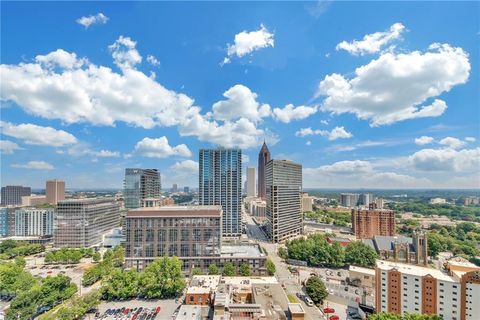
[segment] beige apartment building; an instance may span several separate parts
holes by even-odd
[[[60,201],[64,200],[65,198],[65,182],[60,180],[54,179],[56,180],[52,180],[46,181],[46,202],[52,204],[56,204]]]
[[[369,209],[355,208],[351,210],[352,220],[352,225],[353,231],[357,239],[368,239],[378,235],[381,236],[395,236],[395,214],[393,210],[379,209]]]
[[[431,314],[437,314],[445,320],[478,320],[480,312],[480,268],[470,265],[469,268],[459,267],[443,270],[379,260],[376,266],[376,312],[388,312],[396,314],[412,313]]]

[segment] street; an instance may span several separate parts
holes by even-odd
[[[296,297],[297,292],[302,292],[302,286],[298,278],[293,276],[288,269],[287,266],[277,254],[277,244],[266,242],[266,237],[262,230],[254,222],[250,215],[245,214],[247,234],[251,239],[259,242],[267,251],[269,256],[276,266],[276,276],[280,284],[284,284],[286,293]],[[298,299],[305,311],[305,319],[309,320],[326,319],[322,312],[316,307],[308,307],[303,300]]]

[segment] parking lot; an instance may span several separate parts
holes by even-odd
[[[99,319],[134,320],[171,319],[173,314],[177,311],[181,303],[173,299],[151,300],[147,300],[133,299],[135,300],[103,302],[97,307],[98,313],[95,315],[91,314],[87,316],[87,319]]]
[[[83,258],[80,264],[44,264],[44,258],[37,256],[33,256],[26,258],[26,271],[30,272],[34,276],[38,276],[44,278],[48,276],[55,276],[59,274],[63,274],[71,278],[72,283],[76,284],[79,289],[79,293],[83,294],[87,293],[93,289],[98,287],[98,285],[94,285],[89,287],[85,287],[81,285],[83,274],[86,269],[93,265],[90,259]]]

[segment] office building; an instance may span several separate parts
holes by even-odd
[[[165,206],[163,207],[148,207],[129,210],[126,217],[126,262],[128,266],[141,270],[157,256],[176,256],[180,258],[197,257],[205,257],[219,255],[221,251],[222,219],[222,206]]]
[[[302,212],[312,212],[313,210],[313,198],[308,195],[308,193],[302,193],[302,199],[301,197],[302,205]]]
[[[270,153],[268,148],[265,142],[264,142],[258,156],[258,195],[262,200],[266,200],[266,185],[265,178],[266,166],[267,164],[270,160]]]
[[[172,187],[171,192],[174,193],[178,192],[178,188],[177,184],[173,184]]]
[[[241,149],[232,149],[219,148],[215,149],[200,149],[199,154],[199,205],[221,205],[223,210],[223,230],[222,232],[224,237],[236,237],[240,236],[242,232],[241,215],[241,204],[242,188],[241,184],[242,178],[242,172]]]
[[[52,180],[46,181],[46,199],[47,203],[53,204],[57,204],[60,200],[61,201],[65,199],[65,182],[60,180],[54,179],[56,180]]]
[[[352,228],[357,239],[366,239],[371,238],[377,235],[384,236],[395,236],[395,214],[393,210],[379,209],[366,209],[358,208],[351,211],[352,217]]]
[[[23,196],[21,197],[22,201],[21,205],[24,206],[37,206],[48,203],[47,202],[47,200],[46,196],[35,196],[32,195],[28,196]]]
[[[112,198],[103,198],[99,199],[88,198],[84,199],[76,199],[60,201],[57,206],[57,226],[55,234],[54,243],[56,247],[90,247],[101,243],[103,235],[113,229],[118,227],[120,219],[120,203]]]
[[[435,314],[446,320],[477,320],[480,312],[480,267],[464,267],[441,270],[387,261],[378,260],[376,266],[376,277],[375,281],[376,293],[376,312],[388,312],[401,315],[408,313]]]
[[[401,235],[395,236],[375,236],[370,239],[364,239],[361,241],[375,250],[382,260],[393,261],[403,263],[421,265],[428,265],[428,246],[427,235],[425,232],[415,231],[413,233],[413,238],[407,237]]]
[[[254,217],[259,218],[265,218],[266,214],[266,201],[265,201],[260,198],[245,198],[245,203],[248,213]],[[256,220],[258,221],[262,220],[260,219],[261,220]]]
[[[248,167],[247,170],[246,190],[246,193],[247,197],[256,197],[256,168],[254,167]]]
[[[446,199],[442,198],[434,198],[430,199],[429,203],[432,204],[445,204],[447,203]]]
[[[17,186],[6,186],[1,188],[1,205],[3,206],[16,205],[21,205],[22,201],[21,197],[24,196],[30,196],[31,194],[31,188],[29,187]]]
[[[15,210],[15,236],[38,236],[42,237],[47,236],[52,236],[54,232],[54,225],[55,213],[53,208],[40,209],[34,208],[23,208]]]
[[[176,256],[183,262],[182,269],[187,275],[194,266],[206,273],[210,264],[214,264],[221,270],[226,263],[231,263],[238,267],[243,263],[249,264],[254,274],[266,274],[266,257],[261,251],[259,245],[221,245],[223,209],[219,206],[179,206],[151,207],[132,209],[127,212],[125,225],[126,239],[125,247],[126,251],[126,266],[141,270],[157,257],[168,256]]]
[[[344,207],[354,207],[358,205],[360,195],[355,193],[341,193],[340,196],[340,205]]]
[[[370,203],[374,202],[374,198],[372,194],[366,193],[359,194],[357,193],[341,193],[340,196],[340,205],[344,207],[351,207],[364,206],[369,207]]]
[[[271,160],[267,163],[266,170],[266,194],[267,198],[266,203],[267,233],[271,241],[277,243],[292,237],[299,235],[303,232],[302,203],[301,205],[302,181],[302,166],[291,161],[285,160]]]
[[[474,205],[479,205],[480,203],[480,198],[478,197],[466,197],[464,200],[464,204],[465,206]]]
[[[9,216],[8,209],[5,207],[0,207],[0,237],[6,237],[9,235],[8,230],[8,214]]]
[[[185,194],[186,193],[189,193],[190,191],[189,187],[187,186],[185,186],[183,190]]]
[[[124,201],[126,209],[138,208],[141,207],[142,199],[149,198],[160,198],[161,182],[160,172],[156,169],[127,168],[125,171],[124,190]]]

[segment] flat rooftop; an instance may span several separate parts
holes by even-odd
[[[361,273],[366,274],[373,276],[375,276],[375,270],[373,269],[361,267],[351,265],[350,264],[349,271]]]
[[[304,314],[305,312],[301,304],[299,303],[289,303],[288,306],[289,311],[292,313],[298,314],[300,313]]]
[[[215,291],[220,281],[221,276],[217,275],[196,275],[198,276],[193,276],[189,286],[187,289],[187,294],[200,294],[209,293]]]
[[[278,284],[277,278],[273,276],[271,277],[258,277],[254,276],[248,277],[224,277],[226,276],[222,277],[222,282],[228,285],[237,286],[245,285],[266,284]]]
[[[208,316],[210,310],[210,306],[190,305],[181,305],[181,306],[177,315],[175,319],[178,320],[199,320],[203,319]]]
[[[177,218],[186,217],[211,217],[216,218],[221,217],[223,211],[221,206],[215,206],[211,205],[205,206],[200,205],[198,206],[173,206],[151,207],[145,207],[133,209],[128,211],[126,216],[127,218],[132,217],[138,218],[139,217],[179,217]]]
[[[58,204],[60,204],[67,203],[65,204],[72,203],[91,204],[103,203],[108,202],[117,202],[115,198],[110,198],[88,198],[74,199],[70,199],[58,201]]]
[[[377,260],[376,266],[382,270],[388,271],[392,269],[397,269],[400,273],[405,274],[422,277],[428,275],[430,275],[438,280],[452,282],[456,282],[455,279],[440,270],[431,268],[412,265],[381,260]]]
[[[265,256],[260,250],[259,246],[257,245],[228,245],[222,244],[221,252],[221,256],[224,257],[261,257]]]
[[[283,289],[280,284],[276,283],[277,284],[254,284],[252,290],[254,303],[261,305],[264,315],[264,319],[277,319],[275,320],[283,319],[287,320],[288,305],[288,301],[285,293]]]

